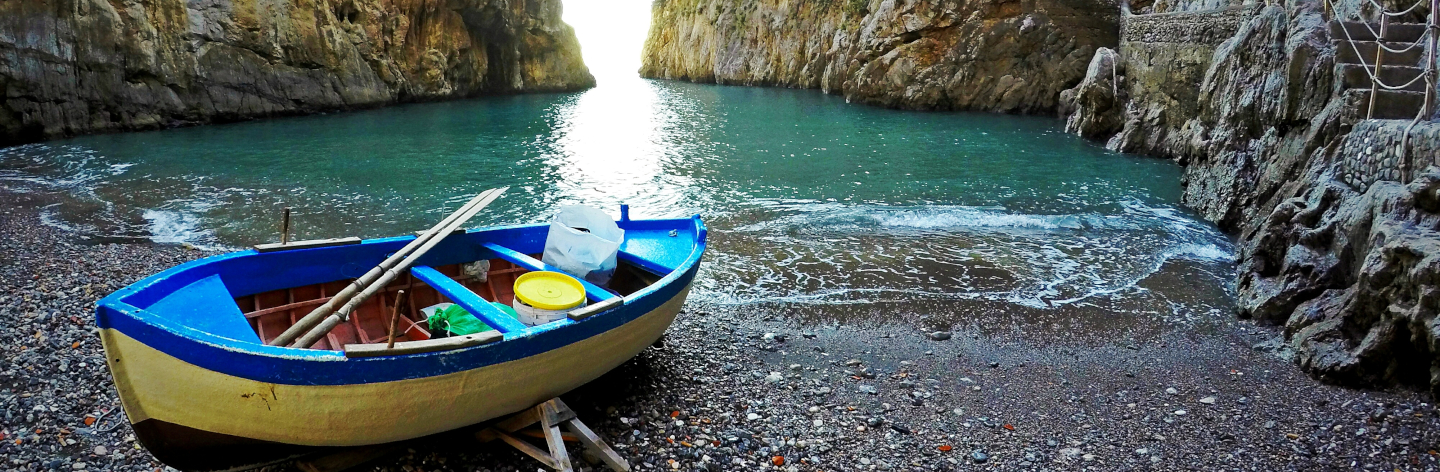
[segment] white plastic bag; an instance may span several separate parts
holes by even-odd
[[[599,285],[607,284],[615,271],[618,248],[624,239],[624,233],[610,216],[598,209],[581,205],[560,206],[559,212],[551,222],[542,257],[544,263],[555,266],[572,275]]]

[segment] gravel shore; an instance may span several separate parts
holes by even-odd
[[[639,470],[747,470],[840,471],[897,470],[1437,470],[1440,414],[1426,395],[1408,390],[1362,391],[1329,386],[1308,377],[1279,355],[1252,347],[1276,336],[1274,330],[1231,319],[1195,326],[1178,324],[1141,338],[1095,339],[1058,332],[1001,336],[974,326],[933,333],[900,322],[845,327],[796,321],[783,306],[711,306],[691,302],[661,343],[619,368],[563,398],[587,422]],[[207,253],[170,245],[97,243],[39,223],[38,210],[60,198],[47,192],[0,189],[0,323],[0,470],[155,470],[163,467],[134,442],[107,372],[92,318],[95,300],[139,278]],[[478,444],[467,431],[426,438],[366,467],[376,470],[450,470],[535,471],[538,463],[495,444]]]

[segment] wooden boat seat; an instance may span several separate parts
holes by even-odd
[[[478,294],[448,276],[433,268],[426,266],[416,266],[411,269],[411,274],[475,316],[501,333],[517,332],[527,328],[524,324],[497,308]]]
[[[231,294],[219,275],[210,275],[173,292],[145,309],[186,326],[238,341],[260,343],[260,339],[256,332],[252,329],[245,315],[237,305],[226,303],[214,303],[215,300],[228,300]]]

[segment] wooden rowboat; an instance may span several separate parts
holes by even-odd
[[[310,350],[265,344],[340,289],[416,237],[410,236],[370,240],[334,240],[321,244],[301,243],[229,253],[184,264],[141,280],[97,302],[97,324],[119,396],[139,441],[162,462],[184,470],[217,470],[247,467],[292,457],[318,447],[369,445],[410,439],[480,423],[533,406],[599,377],[655,342],[671,324],[687,296],[706,244],[706,229],[698,216],[687,219],[631,220],[624,216],[617,224],[626,231],[616,274],[605,288],[585,283],[589,305],[558,321],[530,328],[503,314],[488,302],[511,303],[513,279],[530,270],[555,270],[539,262],[548,225],[496,227],[451,234],[421,258],[406,276],[394,280]],[[414,308],[441,302],[459,304],[497,330],[464,336],[432,338]],[[400,317],[396,347],[387,350],[386,341],[396,292],[404,289],[414,301]],[[462,265],[488,259],[488,273],[467,275]]]

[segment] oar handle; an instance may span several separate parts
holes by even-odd
[[[341,322],[347,319],[351,313],[377,291],[389,284],[393,279],[406,270],[460,226],[508,189],[508,186],[497,189],[481,203],[468,210],[440,233],[439,237],[432,238],[419,248],[412,252],[402,261],[394,267],[386,269],[380,278],[367,286],[365,290],[351,298],[344,306],[334,313],[319,326],[314,327],[296,342],[293,347],[307,348],[311,346]]]
[[[298,337],[314,327],[324,316],[334,311],[362,289],[369,285],[387,269],[407,256],[411,251],[427,242],[440,232],[438,230],[452,226],[456,219],[473,209],[488,198],[493,202],[492,196],[497,196],[504,189],[489,189],[477,195],[460,208],[423,233],[356,280],[340,292],[332,296],[330,300],[310,312],[269,342],[270,345],[283,346],[288,345]]]

